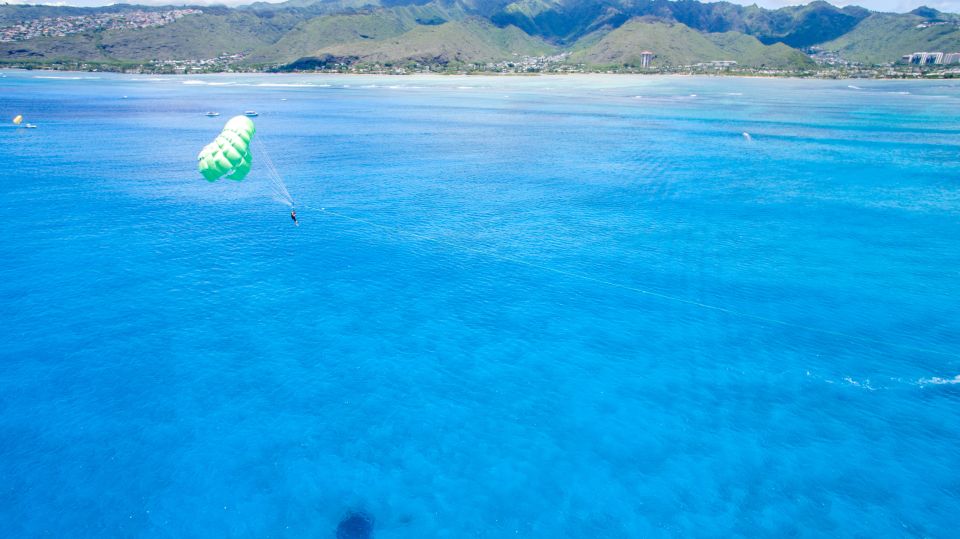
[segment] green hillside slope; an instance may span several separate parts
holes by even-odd
[[[315,52],[315,56],[330,55],[338,57],[353,57],[364,62],[383,62],[411,60],[432,63],[446,64],[452,62],[482,62],[513,59],[515,55],[536,55],[552,53],[555,49],[543,41],[528,35],[515,27],[498,28],[483,19],[470,18],[462,21],[452,21],[437,25],[420,25],[399,36],[383,40],[371,41],[360,41],[321,48]]]
[[[318,49],[340,43],[382,39],[399,35],[409,30],[409,26],[389,12],[378,12],[369,14],[324,16],[315,18],[300,25],[276,42],[256,50],[248,60],[253,63],[287,63],[304,56],[308,56]]]
[[[945,24],[938,24],[922,27],[931,21],[927,18],[909,14],[893,14],[877,13],[864,20],[850,32],[836,39],[820,45],[825,49],[839,52],[843,58],[869,64],[877,64],[897,61],[903,55],[921,51],[960,52],[960,28],[950,21]]]
[[[339,44],[381,40],[400,35],[422,25],[436,25],[451,20],[463,19],[465,16],[461,9],[445,9],[432,4],[422,6],[404,6],[352,14],[330,15],[316,17],[298,25],[276,42],[258,49],[247,60],[251,63],[288,63],[299,58],[310,55],[319,49]]]
[[[504,6],[502,10],[492,16],[493,22],[503,25],[512,24],[532,34],[560,43],[570,43],[604,27],[616,28],[630,19],[641,17],[654,17],[665,21],[678,22],[698,31],[711,33],[736,32],[752,35],[767,44],[781,42],[793,47],[804,47],[840,36],[870,14],[868,10],[852,6],[840,8],[823,1],[815,1],[803,6],[789,6],[774,10],[723,2],[701,2],[694,0],[518,0]]]
[[[283,36],[297,21],[289,15],[265,18],[238,11],[223,15],[202,15],[183,18],[166,26],[144,29],[136,32],[122,31],[104,33],[102,41],[104,52],[113,58],[137,60],[211,58],[223,53],[249,52],[255,48],[275,41]]]
[[[640,65],[640,51],[649,50],[656,54],[652,66],[674,66],[721,60],[733,60],[744,66],[789,67],[803,67],[811,65],[811,61],[803,53],[782,44],[764,45],[754,37],[734,32],[707,34],[698,32],[682,24],[638,19],[634,19],[607,34],[601,39],[588,47],[576,51],[571,57],[570,61],[592,65]]]
[[[247,52],[277,40],[297,22],[291,14],[282,14],[274,17],[264,18],[240,11],[230,11],[223,14],[190,15],[164,26],[132,30],[116,30],[78,34],[57,38],[41,38],[9,43],[0,43],[0,60],[24,60],[45,61],[67,59],[89,61],[139,61],[181,59],[202,59],[215,57],[223,53]]]
[[[0,43],[0,62],[7,61],[22,61],[45,62],[68,60],[81,60],[95,62],[101,62],[110,60],[99,47],[100,33],[91,33],[76,34],[58,38],[48,37],[37,38],[26,41]]]
[[[780,68],[809,68],[815,66],[811,59],[805,54],[782,43],[775,43],[771,45],[765,45],[752,36],[745,35],[737,32],[726,32],[722,33],[702,34],[732,60],[736,60],[740,66],[760,66]]]

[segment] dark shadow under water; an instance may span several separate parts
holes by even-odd
[[[373,517],[366,513],[361,511],[349,511],[339,523],[336,530],[336,539],[370,539],[373,535]]]

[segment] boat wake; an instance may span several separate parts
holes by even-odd
[[[911,387],[916,388],[924,388],[930,386],[947,386],[960,385],[960,374],[951,378],[934,377],[915,379],[890,378],[883,382],[872,381],[870,378],[859,379],[849,376],[844,376],[838,380],[827,377],[821,377],[807,371],[806,376],[823,382],[827,384],[845,386],[872,391],[900,389]]]
[[[922,379],[918,381],[918,385],[924,386],[925,385],[956,385],[960,384],[960,374],[952,378],[946,378],[934,377],[930,378]]]

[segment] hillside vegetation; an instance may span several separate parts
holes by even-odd
[[[607,34],[597,42],[572,54],[571,61],[599,65],[615,64],[640,66],[640,52],[646,50],[655,51],[654,66],[675,66],[714,61],[731,60],[743,65],[777,67],[809,67],[812,63],[806,55],[783,44],[765,45],[754,37],[735,32],[713,33],[700,33],[682,24],[638,19],[634,19]]]
[[[460,63],[508,60],[521,55],[542,55],[552,53],[555,49],[543,41],[527,34],[515,27],[498,28],[483,19],[470,18],[462,21],[451,21],[436,25],[420,25],[401,35],[389,39],[373,41],[360,41],[326,47],[317,51],[316,55],[327,54],[338,57],[352,57],[365,62],[392,62],[409,60],[427,63],[447,64],[453,62]]]
[[[428,63],[474,63],[509,60],[521,56],[571,52],[570,61],[594,66],[638,64],[640,50],[655,52],[654,66],[677,66],[716,60],[733,60],[743,67],[807,68],[812,64],[801,50],[812,46],[840,53],[843,58],[868,63],[896,62],[902,55],[925,50],[960,51],[960,18],[923,7],[908,14],[874,13],[856,6],[839,8],[822,1],[772,10],[726,2],[704,3],[693,0],[293,0],[279,4],[258,3],[238,8],[200,6],[204,13],[187,15],[165,26],[122,30],[95,29],[60,37],[39,37],[0,44],[0,63],[66,61],[144,63],[156,60],[192,61],[242,53],[248,66],[312,65],[333,60],[337,63],[414,61]],[[169,8],[118,5],[96,8],[0,5],[0,28],[27,20],[140,10],[155,11]]]
[[[782,42],[793,47],[804,47],[838,37],[849,30],[871,13],[866,9],[854,7],[838,8],[826,2],[817,1],[804,6],[791,6],[773,10],[722,2],[705,3],[692,0],[607,0],[581,1],[550,0],[520,0],[504,6],[502,10],[491,17],[497,24],[512,24],[530,33],[563,43],[571,43],[605,26],[615,28],[636,17],[651,17],[679,22],[695,30],[706,33],[738,32],[754,36],[766,43]]]
[[[88,61],[138,61],[212,58],[224,53],[244,52],[274,42],[290,30],[297,22],[291,13],[268,18],[241,11],[228,11],[223,13],[207,13],[187,16],[167,25],[130,31],[114,30],[76,34],[57,38],[47,37],[9,43],[0,43],[0,59],[62,60],[69,59]]]
[[[828,50],[839,51],[843,57],[866,63],[877,63],[893,61],[905,54],[921,51],[930,51],[953,52],[960,51],[960,28],[951,21],[919,28],[932,19],[911,14],[898,15],[894,14],[876,13],[866,19],[850,32],[834,40],[825,43],[821,46]]]

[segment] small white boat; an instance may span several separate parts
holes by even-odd
[[[25,128],[30,129],[34,129],[38,127],[39,126],[32,124],[28,123],[24,125]]]
[[[207,111],[206,116],[211,117],[215,117],[219,116],[219,113],[217,112],[208,112]]]
[[[258,116],[258,113],[255,111],[250,110],[244,112],[244,115],[250,117],[254,117]]]

